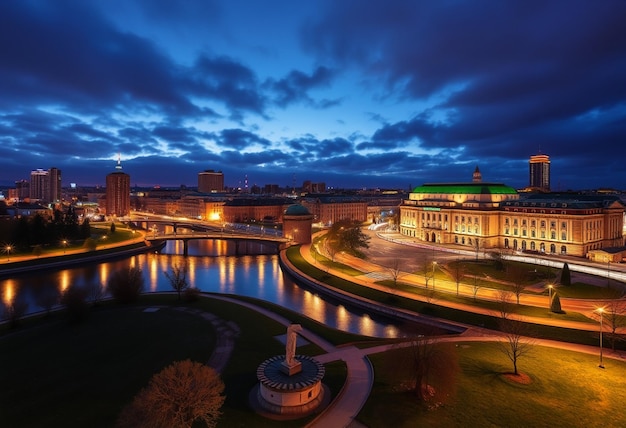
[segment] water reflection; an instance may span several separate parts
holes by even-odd
[[[193,251],[197,256],[184,257],[180,255],[183,251],[180,241],[172,241],[161,254],[147,253],[130,257],[126,259],[53,271],[19,275],[9,279],[0,280],[0,290],[3,303],[9,306],[16,298],[28,302],[28,313],[45,310],[52,295],[57,297],[71,285],[83,287],[95,293],[103,290],[112,272],[133,267],[143,269],[146,291],[174,291],[165,274],[176,265],[187,266],[189,283],[203,291],[249,296],[275,303],[335,328],[365,335],[383,337],[395,337],[403,335],[402,330],[390,322],[382,320],[374,320],[366,314],[358,314],[341,305],[337,305],[297,285],[281,271],[277,255],[253,255],[237,257],[227,256],[214,257],[214,251],[221,249],[232,252],[233,248],[218,241],[190,241],[189,253]],[[204,247],[207,255],[200,255]]]

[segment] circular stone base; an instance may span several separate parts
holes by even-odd
[[[322,390],[319,395],[318,399],[315,400],[316,406],[311,406],[314,402],[308,403],[304,406],[295,406],[301,408],[299,413],[286,413],[274,412],[265,407],[265,405],[274,406],[270,403],[269,403],[260,396],[260,385],[258,384],[250,391],[249,398],[249,404],[256,413],[266,418],[274,420],[293,420],[303,418],[322,411],[330,404],[331,398],[330,389],[323,383],[321,384]],[[303,408],[307,406],[307,410]]]

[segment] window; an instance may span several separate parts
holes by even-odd
[[[533,220],[531,222],[531,227],[534,227],[532,228],[536,227],[536,222],[537,221]]]
[[[541,228],[545,228],[546,224],[546,223],[543,219],[540,224]]]
[[[527,231],[526,229],[522,229],[522,236],[526,237],[527,235]]]
[[[531,232],[531,237],[534,238],[536,237],[536,232],[537,231],[533,230]]]
[[[556,239],[556,233],[555,231],[551,231],[551,239]]]
[[[567,228],[567,224],[566,222],[562,222],[561,224],[561,228],[563,228],[563,229]]]
[[[561,235],[561,240],[567,240],[567,236],[566,232],[562,232]]]

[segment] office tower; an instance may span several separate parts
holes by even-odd
[[[54,203],[61,201],[61,192],[62,188],[61,183],[61,171],[57,168],[53,167],[48,170],[49,184],[49,188],[48,201]]]
[[[198,191],[202,193],[210,193],[223,192],[224,188],[224,174],[220,171],[215,172],[214,170],[206,170],[198,174]]]
[[[15,182],[15,187],[16,191],[15,198],[16,198],[20,201],[22,201],[30,197],[30,182],[27,180],[20,180]]]
[[[49,175],[47,170],[39,169],[31,171],[30,178],[30,185],[29,196],[31,200],[47,201],[49,193]]]
[[[118,158],[118,160],[115,171],[107,175],[106,180],[106,215],[121,217],[126,216],[130,214],[130,176],[122,171],[121,162]]]
[[[548,155],[539,154],[531,156],[529,162],[529,186],[532,188],[537,188],[546,191],[550,191],[550,159]]]

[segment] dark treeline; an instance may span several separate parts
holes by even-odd
[[[28,252],[37,247],[56,246],[60,246],[64,245],[63,241],[66,241],[65,245],[71,245],[73,241],[84,240],[90,237],[90,227],[89,220],[85,219],[81,224],[72,207],[69,207],[66,212],[55,210],[52,217],[48,219],[39,214],[31,217],[23,216],[17,219],[10,219],[3,221],[0,230],[0,241],[6,245],[10,244],[15,251],[24,252]]]

